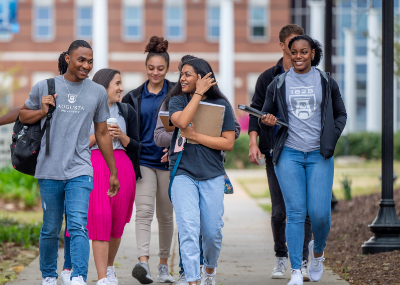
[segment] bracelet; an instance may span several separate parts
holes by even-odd
[[[203,97],[203,95],[199,93],[193,93],[198,95],[202,97]]]

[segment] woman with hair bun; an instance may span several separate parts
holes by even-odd
[[[293,67],[288,71],[276,77],[268,87],[266,98],[262,111],[268,113],[261,118],[263,128],[272,128],[277,122],[275,115],[279,112],[283,121],[288,124],[289,128],[280,128],[276,136],[272,160],[284,199],[287,215],[286,236],[292,270],[291,279],[288,285],[303,285],[303,277],[301,272],[304,235],[304,225],[307,213],[310,217],[314,239],[309,244],[309,252],[311,256],[311,263],[307,268],[309,279],[314,282],[319,281],[323,273],[324,250],[330,230],[331,220],[331,200],[334,169],[333,153],[337,142],[345,126],[347,116],[339,88],[335,80],[326,73],[316,68],[322,57],[322,48],[320,43],[306,35],[301,35],[293,38],[289,43]]]
[[[154,141],[154,132],[157,121],[157,111],[160,104],[174,84],[165,78],[168,71],[170,60],[168,52],[168,42],[162,37],[153,36],[147,45],[145,51],[147,55],[145,63],[148,80],[141,85],[124,96],[122,102],[130,104],[136,110],[138,117],[139,135],[141,146],[139,156],[140,172],[137,177],[141,179],[137,182],[136,195],[136,238],[139,263],[135,265],[131,275],[142,284],[148,284],[153,283],[148,263],[151,232],[151,225],[155,210],[158,222],[159,232],[159,254],[160,260],[158,268],[158,281],[167,283],[175,281],[170,274],[168,268],[168,262],[173,234],[173,208],[168,195],[169,173],[164,161],[166,157],[165,149],[156,145]]]

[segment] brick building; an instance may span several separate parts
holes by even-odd
[[[209,61],[216,72],[218,81],[219,38],[219,0],[108,0],[109,54],[109,67],[121,70],[125,92],[140,85],[146,79],[144,62],[145,58],[144,49],[150,37],[154,35],[163,36],[169,40],[169,51],[171,58],[171,66],[167,77],[175,82],[178,78],[176,72],[179,59],[186,54],[197,55]],[[21,80],[21,87],[15,91],[10,101],[10,105],[21,106],[28,96],[30,89],[37,81],[57,75],[58,71],[57,66],[59,54],[67,49],[70,43],[76,39],[85,39],[91,43],[92,27],[92,10],[93,0],[19,0],[18,17],[21,31],[14,35],[0,31],[0,71],[18,66]],[[261,72],[275,64],[282,54],[279,48],[278,33],[281,27],[291,22],[291,12],[292,0],[239,0],[234,3],[235,32],[235,104],[249,103],[257,77]]]

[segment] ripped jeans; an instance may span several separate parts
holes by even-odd
[[[93,188],[93,178],[89,176],[80,176],[75,178],[67,180],[55,180],[39,179],[39,184],[43,213],[43,225],[41,230],[39,242],[40,260],[40,268],[43,278],[50,277],[58,277],[57,270],[57,264],[59,241],[59,235],[62,225],[64,209],[64,200],[67,219],[68,232],[71,238],[71,258],[73,270],[71,277],[82,276],[86,282],[90,249],[87,226],[88,207],[90,194]]]

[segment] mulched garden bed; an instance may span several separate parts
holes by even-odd
[[[379,208],[380,194],[375,194],[366,196],[356,197],[349,201],[340,201],[337,205],[337,212],[332,212],[332,225],[325,253],[325,266],[331,269],[351,284],[363,284],[400,285],[400,251],[396,251],[371,255],[362,255],[361,249],[361,245],[372,237],[372,233],[369,230],[368,226],[372,223],[376,216]],[[394,191],[394,198],[396,205],[397,214],[400,218],[400,189]]]

